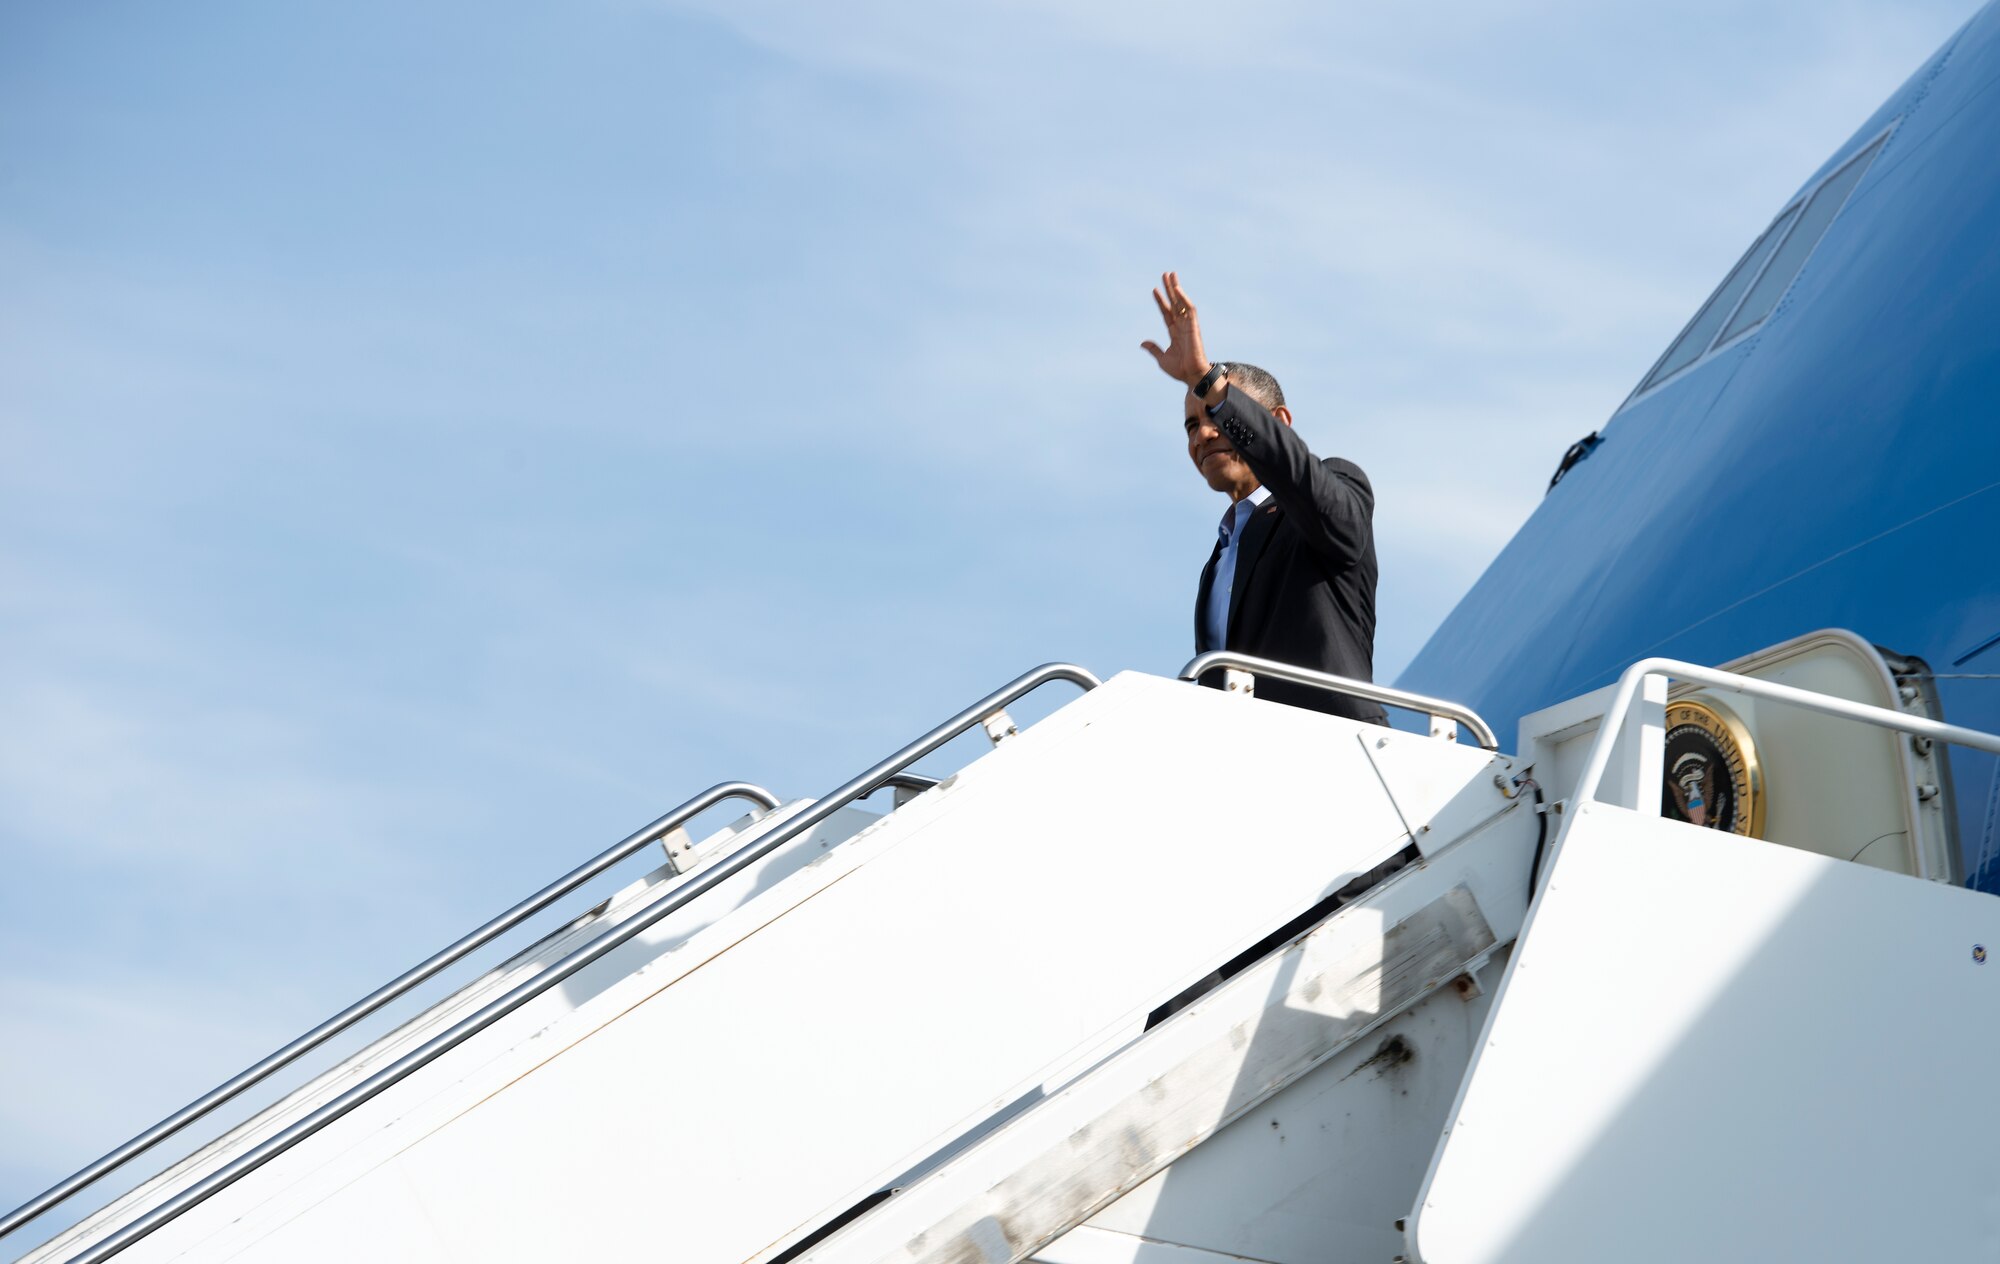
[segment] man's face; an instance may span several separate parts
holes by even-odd
[[[1223,436],[1199,399],[1189,390],[1184,398],[1184,412],[1189,456],[1204,479],[1213,490],[1240,498],[1256,488],[1257,479],[1227,439]]]

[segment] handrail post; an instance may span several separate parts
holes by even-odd
[[[1640,811],[1656,810],[1663,777],[1665,714],[1669,680],[1662,674],[1650,673],[1641,678],[1633,701],[1628,707],[1622,720],[1616,753],[1616,798],[1619,803]],[[1654,792],[1650,800],[1646,792],[1650,786]]]

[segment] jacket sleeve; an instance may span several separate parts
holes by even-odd
[[[1317,460],[1296,433],[1250,396],[1232,385],[1214,412],[1215,422],[1313,549],[1331,563],[1342,566],[1354,564],[1371,543],[1373,494],[1365,475],[1350,462]]]

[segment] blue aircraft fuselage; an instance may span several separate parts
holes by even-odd
[[[1649,654],[1717,664],[1822,627],[1845,627],[1899,654],[1924,658],[1935,674],[1947,721],[2000,732],[2000,183],[2000,0],[1994,0],[1923,66],[1777,212],[1737,267],[1602,430],[1602,441],[1572,466],[1397,681],[1406,688],[1470,702],[1506,733],[1522,714],[1612,682],[1626,664]],[[1953,751],[1961,845],[1971,886],[2000,892],[2000,784],[1992,755]]]

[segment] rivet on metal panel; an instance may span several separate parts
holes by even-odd
[[[1911,736],[1911,747],[1916,756],[1920,758],[1927,758],[1931,755],[1934,745],[1932,739],[1919,736]]]
[[[1921,802],[1927,802],[1938,797],[1940,792],[1938,785],[1931,783],[1923,783],[1916,787],[1917,798]]]
[[[988,737],[995,746],[1018,733],[1018,728],[1004,709],[983,718],[981,722]]]

